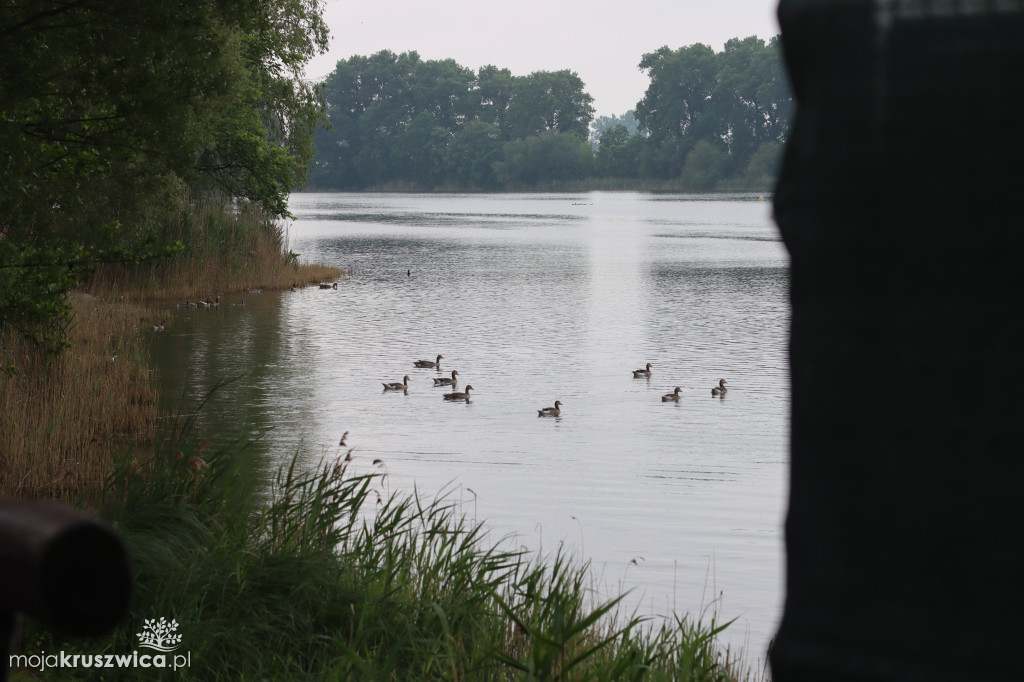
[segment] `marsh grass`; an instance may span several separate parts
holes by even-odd
[[[0,328],[0,494],[24,497],[48,497],[69,501],[93,497],[102,486],[117,452],[152,442],[157,414],[157,393],[148,368],[146,335],[163,320],[160,314],[139,306],[152,301],[214,299],[217,295],[257,287],[279,288],[333,280],[345,274],[340,268],[301,264],[298,255],[287,252],[284,228],[253,209],[208,202],[189,202],[185,195],[175,204],[154,207],[150,218],[163,239],[185,243],[189,247],[173,258],[134,265],[101,264],[84,290],[68,296],[74,313],[68,330],[69,349],[57,356],[45,354],[10,329]]]
[[[353,474],[342,454],[312,470],[301,468],[299,454],[279,470],[266,493],[247,489],[238,469],[239,453],[215,451],[182,428],[147,461],[124,458],[107,480],[97,511],[125,538],[136,569],[135,595],[128,618],[112,635],[94,641],[76,640],[29,625],[20,652],[127,653],[138,649],[137,634],[146,618],[176,619],[192,667],[179,671],[148,670],[146,679],[248,680],[261,679],[386,680],[731,680],[748,678],[716,648],[715,637],[724,626],[674,618],[659,623],[618,613],[619,599],[601,602],[591,588],[590,568],[561,551],[547,558],[501,548],[509,543],[490,543],[481,523],[470,522],[446,493],[426,501],[417,494],[376,498],[386,474]],[[75,670],[82,679],[133,679],[136,669]],[[67,679],[69,670],[58,669],[41,677]]]
[[[75,314],[69,331],[71,347],[59,356],[48,356],[16,334],[0,332],[0,495],[47,497],[69,500],[100,489],[109,473],[112,453],[152,441],[157,410],[157,392],[149,379],[148,358],[140,328],[150,328],[155,322],[153,314],[136,306],[108,304],[92,296],[76,294],[69,297]]]
[[[212,300],[217,296],[254,288],[284,289],[295,284],[299,286],[334,280],[348,273],[341,268],[300,262],[300,255],[288,250],[286,227],[249,205],[236,206],[207,200],[191,201],[185,196],[168,207],[154,209],[151,221],[157,228],[162,243],[181,242],[187,248],[170,258],[145,262],[139,265],[105,264],[97,269],[87,286],[89,293],[105,298],[149,301],[172,300]]]

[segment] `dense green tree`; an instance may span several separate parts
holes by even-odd
[[[675,177],[683,174],[683,165],[700,140],[707,145],[696,158],[711,158],[709,147],[725,154],[721,174],[742,177],[753,154],[767,141],[784,142],[793,100],[785,77],[778,38],[768,42],[752,37],[728,40],[722,53],[715,53],[709,46],[697,44],[673,50],[666,46],[643,56],[640,67],[648,72],[651,82],[636,110],[641,129],[646,135],[641,160],[643,173],[658,177]]]
[[[703,139],[697,141],[686,157],[685,162],[680,178],[685,187],[700,190],[712,190],[718,182],[724,178],[729,159],[727,154],[717,145]]]
[[[359,56],[340,61],[323,85],[331,129],[318,133],[318,153],[312,172],[314,185],[344,189],[374,186],[396,181],[410,181],[427,187],[443,184],[488,188],[496,186],[495,164],[501,160],[501,142],[551,132],[584,138],[593,113],[592,100],[578,76],[571,71],[539,72],[516,78],[510,71],[492,66],[481,67],[476,74],[451,60],[423,61],[416,52],[397,54],[385,50],[370,57]],[[470,149],[470,144],[480,144],[480,149]]]
[[[328,31],[323,21],[321,0],[280,0],[272,3],[254,3],[257,9],[246,32],[240,36],[241,58],[244,69],[234,86],[237,93],[231,100],[227,113],[216,126],[214,144],[203,152],[196,166],[227,195],[246,198],[261,205],[268,214],[275,217],[287,214],[287,197],[292,189],[303,184],[314,153],[313,134],[323,119],[323,107],[319,89],[304,79],[303,68],[310,58],[328,49]]]
[[[635,117],[635,113],[632,109],[620,116],[616,115],[596,117],[591,123],[590,128],[590,141],[596,151],[599,147],[601,138],[606,131],[618,126],[623,126],[626,130],[628,135],[635,135],[639,133],[639,123]]]
[[[423,130],[405,135],[408,129],[420,114],[426,114],[445,130],[464,123],[475,103],[470,91],[474,83],[474,74],[449,60],[442,62],[423,62],[417,52],[395,53],[385,50],[368,57],[356,56],[338,62],[323,84],[330,129],[318,132],[317,141],[318,154],[312,173],[315,185],[342,188],[360,188],[399,179],[410,179],[410,172],[406,167],[416,135],[422,136]]]
[[[429,188],[443,180],[443,161],[447,144],[450,138],[450,133],[438,124],[433,115],[427,111],[421,111],[411,123],[400,133],[394,136],[392,146],[391,161],[395,169],[394,177]]]
[[[537,135],[506,143],[504,147],[504,161],[495,165],[499,182],[534,185],[540,182],[581,179],[591,173],[593,165],[593,155],[590,145],[577,135],[550,130]]]
[[[145,199],[155,200],[170,191],[174,174],[187,175],[194,161],[194,152],[210,139],[208,131],[229,100],[221,95],[242,70],[230,43],[233,34],[223,22],[214,21],[202,7],[183,7],[180,18],[173,7],[124,1],[105,2],[4,2],[0,13],[0,241],[0,334],[13,328],[53,350],[60,347],[67,320],[63,297],[99,260],[116,258],[139,246],[145,236],[134,219],[143,212]]]
[[[445,157],[446,171],[445,176],[461,187],[474,187],[484,189],[496,189],[499,185],[494,165],[503,160],[503,154],[500,129],[495,124],[477,120],[469,123],[461,128],[453,137],[447,148]]]
[[[637,177],[639,170],[639,156],[642,139],[640,135],[633,133],[624,125],[620,124],[608,129],[601,135],[595,161],[596,174],[600,176],[626,178]]]
[[[574,134],[586,140],[594,110],[592,105],[593,99],[585,90],[585,85],[576,73],[568,70],[552,72],[536,72],[513,80],[511,100],[508,109],[507,119],[509,123],[508,140],[519,140],[548,131]]]
[[[726,42],[724,51],[718,55],[719,64],[717,82],[712,95],[713,108],[716,116],[721,119],[725,142],[729,155],[728,174],[737,169],[742,170],[765,134],[765,114],[757,97],[759,75],[753,67],[753,63],[757,56],[764,48],[764,42],[752,36],[743,40],[733,39]]]
[[[780,52],[775,38],[767,45],[756,37],[752,36],[742,40],[734,38],[728,41],[719,56],[720,64],[718,82],[712,98],[719,103],[716,110],[725,123],[727,130],[726,137],[730,158],[729,175],[741,173],[755,151],[766,141],[784,141],[785,131],[780,124],[781,116],[787,119],[792,105],[788,85],[783,72]]]
[[[720,138],[726,132],[720,122],[710,115],[712,94],[716,83],[717,66],[715,52],[707,45],[696,44],[673,51],[666,47],[645,55],[638,66],[648,72],[651,82],[636,110],[637,120],[648,135],[648,145],[663,148],[671,153],[649,156],[647,172],[658,177],[677,177],[681,172],[683,160],[697,140]]]
[[[479,120],[497,126],[504,140],[509,139],[508,110],[512,95],[513,76],[510,70],[488,65],[478,70],[476,95],[479,99],[480,111],[478,115]]]
[[[451,59],[441,60],[421,61],[417,63],[411,76],[410,90],[412,98],[410,115],[413,119],[423,112],[430,113],[441,128],[453,132],[470,120],[478,118],[480,104],[476,93],[477,85],[476,75],[472,71],[461,66]]]
[[[749,186],[770,186],[778,174],[782,158],[783,144],[773,141],[768,141],[763,143],[751,157],[744,174],[745,183]]]
[[[252,200],[274,215],[284,212],[283,198],[292,184],[302,179],[318,109],[315,91],[295,77],[307,58],[327,44],[318,0],[261,3],[244,0],[197,0],[185,3],[142,3],[131,0],[10,0],[0,5],[0,334],[15,328],[50,349],[60,348],[68,317],[63,298],[99,261],[148,259],[175,247],[161,243],[145,219],[148,209],[187,186],[213,188],[223,196]]]
[[[362,116],[372,104],[377,88],[364,81],[364,73],[368,79],[371,72],[370,58],[356,56],[338,63],[324,84],[324,95],[329,126],[318,130],[314,142],[317,152],[311,171],[312,181],[316,185],[341,188],[357,187],[361,176],[371,173],[367,168],[358,166],[355,162],[362,136],[368,131],[369,126],[362,123]]]
[[[315,185],[342,189],[372,187],[396,181],[422,185],[494,188],[505,182],[528,185],[577,178],[581,168],[605,176],[675,179],[683,175],[702,186],[725,179],[741,181],[757,169],[770,169],[770,144],[784,142],[792,102],[776,38],[767,43],[753,37],[729,40],[720,54],[701,43],[673,50],[665,46],[643,57],[641,64],[652,80],[635,112],[593,120],[593,102],[578,74],[568,70],[535,72],[522,77],[490,64],[474,73],[449,60],[422,61],[416,52],[397,54],[388,51],[341,61],[323,84],[332,128],[320,133],[313,175]],[[590,133],[591,156],[585,162],[562,135],[585,141]],[[714,164],[714,168],[697,169],[701,160]],[[750,161],[763,148],[757,165]]]

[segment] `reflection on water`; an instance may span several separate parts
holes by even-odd
[[[782,523],[789,401],[785,346],[788,324],[788,259],[770,219],[769,205],[755,195],[721,197],[594,193],[587,194],[481,195],[299,194],[291,199],[290,248],[304,259],[353,270],[336,290],[307,289],[246,295],[245,306],[173,311],[167,332],[153,340],[169,409],[194,405],[219,379],[241,377],[215,394],[199,416],[201,427],[226,439],[263,437],[251,454],[255,467],[266,469],[297,450],[311,462],[338,454],[338,439],[347,430],[357,468],[381,458],[390,491],[417,489],[429,497],[445,488],[498,536],[514,534],[518,544],[550,551],[562,540],[590,560],[608,593],[631,587],[644,613],[695,612],[722,592],[721,617],[739,617],[725,639],[759,653],[767,644],[781,607]],[[431,379],[459,371],[460,388],[473,384],[472,402],[446,402]],[[382,385],[409,374],[409,392],[383,392]],[[441,370],[414,368],[412,362],[444,354]],[[538,418],[537,409],[562,401],[559,418]],[[722,377],[731,389],[723,400],[709,394]],[[631,370],[652,362],[652,377],[634,380]],[[663,403],[659,398],[679,385],[682,401]]]

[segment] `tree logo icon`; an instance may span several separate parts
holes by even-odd
[[[142,633],[136,633],[140,640],[139,646],[153,649],[164,652],[174,651],[181,643],[182,635],[173,633],[179,625],[173,618],[169,623],[165,618],[161,617],[158,621],[154,619],[145,619]]]

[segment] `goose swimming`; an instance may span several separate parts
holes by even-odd
[[[435,361],[424,360],[420,360],[414,361],[414,367],[421,368],[435,368],[440,369],[440,360],[445,356],[438,354]]]
[[[452,370],[451,377],[437,377],[433,378],[434,386],[456,386],[458,382],[456,377],[459,373],[455,370]]]
[[[453,401],[462,400],[469,401],[470,396],[469,392],[475,389],[470,385],[466,387],[465,392],[456,392],[445,394],[443,399]]]
[[[651,363],[647,363],[645,368],[641,369],[633,370],[633,377],[636,378],[650,377],[652,364]]]
[[[407,391],[408,383],[410,380],[409,376],[405,375],[402,382],[383,383],[384,389],[386,391]]]
[[[560,407],[562,404],[560,401],[556,400],[553,407],[546,407],[538,410],[538,416],[554,416],[556,417],[560,415]]]
[[[727,391],[725,384],[728,383],[725,379],[720,379],[719,386],[712,388],[711,391],[712,396],[724,396]]]
[[[661,399],[666,402],[670,401],[674,401],[678,402],[681,397],[682,388],[676,387],[673,393],[664,394]]]

